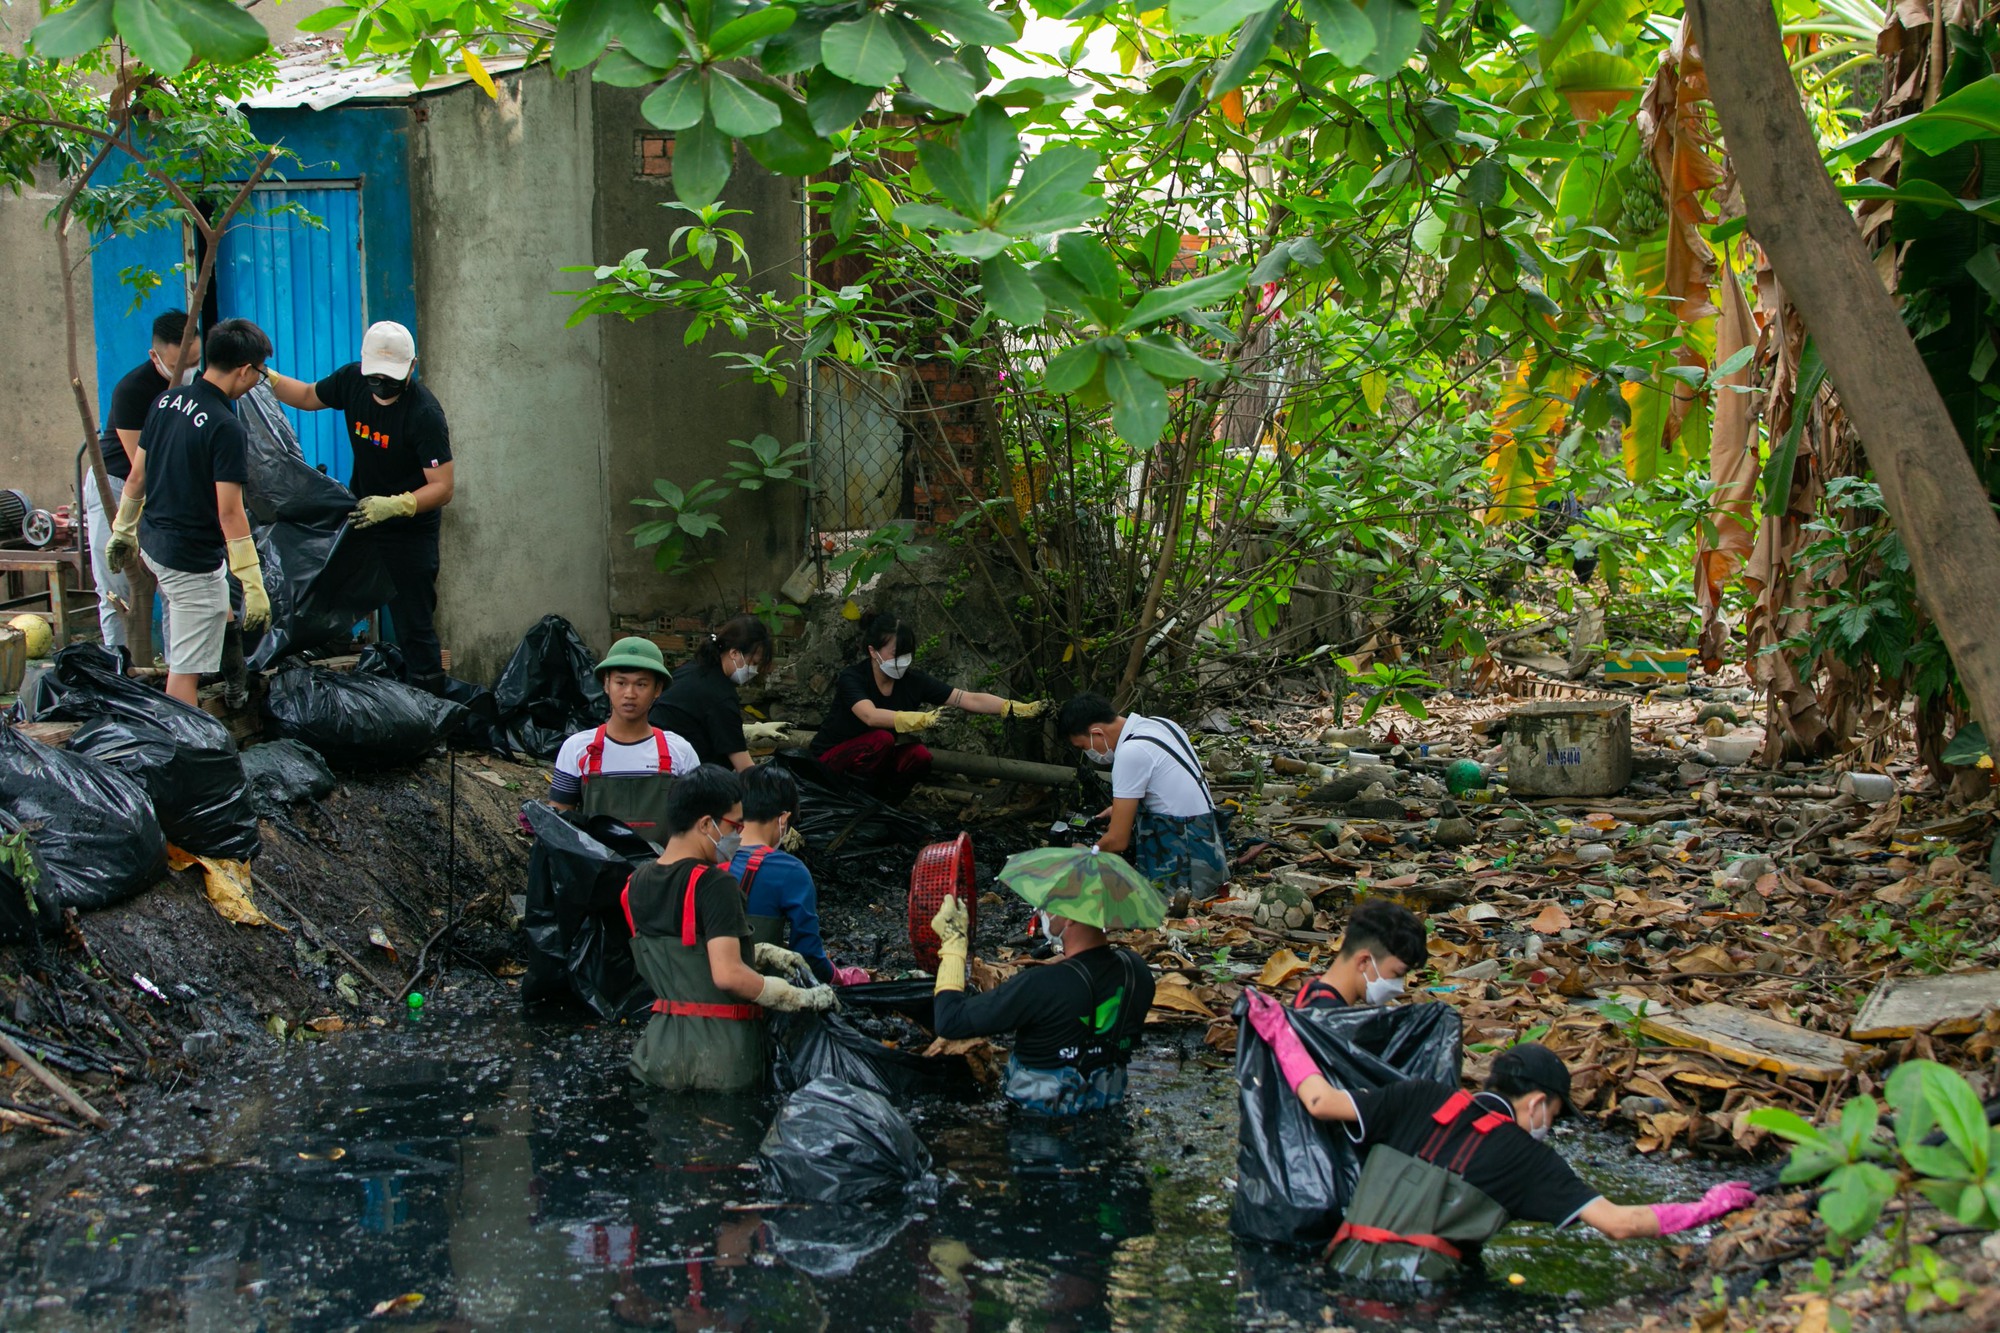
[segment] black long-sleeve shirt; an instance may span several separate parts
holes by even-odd
[[[935,999],[935,1032],[946,1039],[1014,1033],[1014,1056],[1029,1068],[1046,1069],[1073,1066],[1085,1073],[1126,1060],[1155,995],[1153,978],[1145,961],[1129,949],[1106,945],[1052,963],[1025,969],[991,992],[940,991]]]

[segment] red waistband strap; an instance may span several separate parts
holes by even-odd
[[[1367,1225],[1344,1222],[1337,1231],[1329,1245],[1329,1251],[1348,1239],[1373,1244],[1406,1244],[1430,1250],[1456,1262],[1463,1262],[1463,1254],[1459,1248],[1443,1238],[1433,1234],[1403,1234]]]
[[[657,999],[652,1004],[652,1013],[671,1016],[743,1021],[752,1021],[764,1016],[764,1008],[755,1004],[719,1004]]]

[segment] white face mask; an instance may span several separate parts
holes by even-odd
[[[1406,983],[1403,977],[1391,978],[1382,977],[1378,966],[1375,978],[1365,982],[1364,1003],[1370,1005],[1381,1005],[1405,993]]]
[[[1045,913],[1037,913],[1037,921],[1041,935],[1051,944],[1056,955],[1064,954],[1063,938],[1052,930],[1052,919]]]
[[[1086,747],[1084,752],[1089,761],[1099,766],[1108,767],[1113,765],[1115,758],[1115,745],[1100,752],[1093,744]]]
[[[729,679],[737,685],[745,685],[751,682],[759,673],[759,668],[755,665],[747,663],[730,672]]]
[[[183,370],[177,382],[178,387],[184,387],[192,383],[198,372],[199,366],[197,357],[195,363],[188,366]],[[172,364],[171,360],[164,360],[154,354],[154,363],[156,371],[164,379],[172,379],[170,372]]]
[[[1544,1118],[1539,1125],[1530,1127],[1525,1126],[1532,1138],[1538,1142],[1546,1140],[1552,1127],[1552,1123],[1548,1113],[1546,1100],[1543,1104]]]
[[[913,655],[907,654],[892,658],[878,658],[877,662],[883,675],[892,681],[902,679],[913,663]]]

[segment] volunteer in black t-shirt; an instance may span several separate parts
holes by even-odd
[[[900,802],[929,771],[933,757],[924,745],[903,738],[937,724],[942,706],[951,706],[976,714],[1035,717],[1047,708],[1045,701],[1017,702],[996,695],[966,691],[952,686],[912,666],[916,637],[913,626],[892,614],[880,613],[863,622],[864,660],[847,667],[836,677],[830,702],[810,752],[830,769],[858,778],[873,794],[892,803]]]
[[[741,786],[733,772],[705,764],[676,781],[666,803],[667,840],[659,860],[636,869],[621,894],[635,965],[656,996],[652,1017],[633,1050],[629,1068],[636,1079],[667,1090],[742,1091],[760,1085],[766,1067],[766,1011],[822,1011],[834,1007],[833,989],[825,985],[796,986],[783,978],[805,965],[799,954],[768,942],[752,942],[742,886],[717,863],[728,860],[724,845],[743,830]]]
[[[439,642],[434,629],[440,509],[453,497],[453,464],[446,418],[434,394],[411,377],[416,357],[413,337],[403,325],[386,321],[371,325],[362,339],[361,357],[313,384],[273,372],[269,382],[280,401],[299,410],[337,409],[344,413],[354,462],[349,485],[359,502],[351,521],[359,540],[374,547],[396,587],[389,608],[396,640],[402,647],[411,683],[436,690],[444,680]]]
[[[130,447],[131,468],[106,554],[114,568],[124,568],[135,548],[155,577],[165,602],[167,694],[195,707],[200,675],[221,670],[224,631],[230,612],[229,574],[244,586],[244,632],[254,634],[269,622],[270,607],[243,503],[246,439],[232,404],[258,383],[272,349],[268,337],[251,321],[234,319],[217,323],[206,336],[206,373],[185,388],[166,388],[156,400],[136,444]]]
[[[115,650],[127,645],[125,614],[129,604],[129,585],[125,572],[112,569],[107,559],[112,517],[119,505],[131,467],[127,446],[136,445],[152,406],[166,388],[185,332],[186,313],[171,309],[155,317],[151,327],[151,344],[147,358],[119,379],[106,399],[105,423],[98,439],[111,498],[108,512],[93,478],[85,481],[83,495],[94,584],[98,593],[100,638],[107,649]],[[198,352],[190,351],[191,363],[179,379],[184,386],[198,373]]]
[[[1246,990],[1249,1028],[1270,1045],[1281,1074],[1314,1118],[1345,1123],[1349,1137],[1365,1149],[1363,1172],[1327,1257],[1335,1271],[1351,1278],[1436,1280],[1454,1275],[1492,1235],[1516,1218],[1562,1226],[1581,1220],[1615,1239],[1674,1234],[1754,1203],[1756,1195],[1740,1181],[1717,1185],[1700,1202],[1641,1205],[1614,1204],[1582,1181],[1543,1139],[1571,1099],[1570,1074],[1559,1058],[1539,1043],[1516,1044],[1496,1057],[1484,1090],[1474,1095],[1440,1083],[1417,1080],[1353,1094],[1332,1087],[1293,1031],[1282,1006],[1265,994]]]
[[[1038,913],[1041,929],[1062,957],[1059,962],[1027,967],[990,992],[966,994],[967,911],[955,896],[947,896],[931,924],[941,941],[934,999],[934,1032],[947,1040],[1012,1033],[1014,1042],[1003,1091],[1017,1106],[1040,1114],[1067,1117],[1120,1104],[1125,1098],[1129,1058],[1152,1002],[1155,987],[1149,966],[1133,950],[1110,945],[1102,930],[1082,922]]]
[[[750,737],[743,722],[738,687],[749,683],[769,664],[773,639],[767,626],[755,616],[745,615],[733,618],[702,638],[692,659],[675,670],[668,686],[651,711],[651,724],[689,740],[702,762],[740,771],[751,767]],[[777,723],[755,724],[756,739],[775,740],[785,729]]]

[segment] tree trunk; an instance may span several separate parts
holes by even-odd
[[[2000,571],[2000,519],[1846,207],[1825,170],[1788,66],[1771,0],[1689,0],[1687,11],[1706,62],[1709,89],[1744,198],[1750,232],[1763,249],[1820,351],[1839,399],[1856,428],[1912,567],[1918,596],[1940,630],[1975,714],[1990,733],[2000,724],[2000,637],[1991,632]]]

